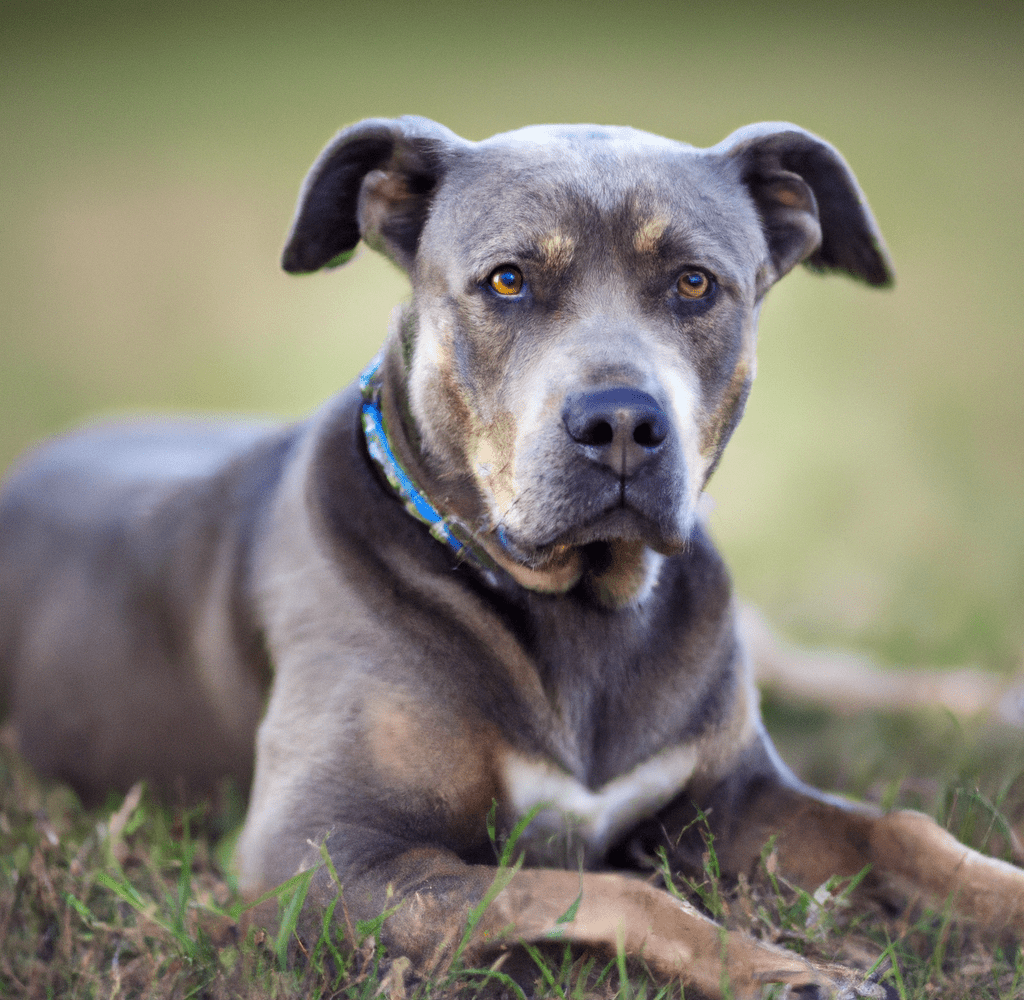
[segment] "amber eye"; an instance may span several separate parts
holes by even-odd
[[[518,268],[506,265],[498,268],[490,275],[489,282],[492,288],[501,295],[512,296],[519,293],[523,284],[523,276]]]
[[[681,296],[691,299],[697,299],[706,296],[712,288],[712,282],[708,275],[698,270],[689,270],[680,275],[677,282],[677,290]]]

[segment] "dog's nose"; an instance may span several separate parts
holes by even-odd
[[[612,387],[596,391],[576,393],[568,397],[562,415],[564,424],[570,436],[594,462],[606,465],[623,477],[628,477],[657,453],[668,436],[670,423],[666,413],[654,398],[645,392],[626,387]]]

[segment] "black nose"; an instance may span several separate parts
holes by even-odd
[[[657,453],[668,436],[670,424],[665,412],[654,398],[645,392],[626,387],[613,387],[596,391],[576,393],[569,396],[563,410],[563,422],[571,438],[584,449],[591,460],[606,465],[624,477],[630,476],[643,464]]]

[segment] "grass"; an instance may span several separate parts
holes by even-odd
[[[387,956],[375,942],[380,920],[351,927],[341,906],[325,916],[317,939],[300,942],[294,931],[310,874],[300,875],[276,892],[280,925],[275,934],[258,927],[234,888],[227,863],[238,806],[177,811],[155,803],[139,788],[101,810],[84,811],[67,787],[38,779],[8,747],[0,749],[0,996],[15,998],[343,997],[352,1000],[475,997],[653,1000],[685,995],[680,986],[655,982],[633,961],[548,945],[479,970],[463,967],[456,956],[425,978],[404,959]],[[665,869],[662,873],[670,888],[728,927],[790,949],[821,965],[851,968],[895,989],[901,1000],[1018,1000],[1024,996],[1024,952],[1019,941],[991,941],[943,914],[913,909],[895,914],[851,894],[858,880],[831,881],[810,893],[789,885],[776,869],[771,844],[765,846],[759,879],[727,882],[719,877],[713,842],[707,837],[703,877],[686,880]],[[1024,775],[992,791],[979,784],[937,783],[931,810],[966,842],[999,851],[1007,825],[1024,818]],[[923,805],[920,783],[889,791],[890,804]],[[515,870],[514,837],[505,847],[495,893]],[[1009,748],[1004,763],[1007,775],[1020,760]]]

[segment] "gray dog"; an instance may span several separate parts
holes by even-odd
[[[300,425],[278,428],[187,421],[102,427],[60,438],[28,456],[10,476],[0,507],[0,652],[4,696],[27,758],[89,795],[144,777],[198,792],[226,774],[253,784],[237,859],[244,887],[255,893],[319,862],[326,841],[352,920],[394,909],[382,932],[391,949],[428,964],[460,940],[469,913],[492,887],[496,894],[469,940],[473,959],[517,943],[557,939],[626,952],[710,995],[757,996],[767,982],[801,987],[801,996],[831,996],[837,984],[798,957],[724,930],[637,875],[663,847],[674,870],[700,870],[705,815],[723,871],[754,874],[764,845],[774,836],[780,870],[806,888],[871,866],[866,888],[887,896],[924,895],[992,928],[1024,933],[1024,871],[966,849],[926,817],[847,803],[802,786],[779,761],[760,722],[757,698],[735,625],[729,579],[698,518],[699,498],[742,411],[754,372],[755,326],[764,293],[799,262],[885,286],[892,276],[880,236],[851,171],[831,146],[791,124],[753,125],[704,150],[625,128],[536,126],[473,144],[422,118],[364,121],[340,133],[317,161],[302,191],[283,266],[297,273],[344,263],[362,238],[408,272],[414,291],[365,376]],[[488,822],[504,837],[525,816],[524,867],[498,875]],[[322,913],[338,891],[325,865],[314,875],[306,907]]]

